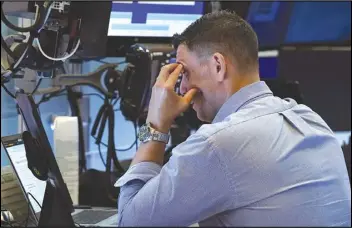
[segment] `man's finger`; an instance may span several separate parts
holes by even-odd
[[[170,73],[174,71],[174,69],[180,64],[174,63],[170,64],[169,64],[162,67],[159,73],[157,80],[159,81],[166,82]]]
[[[174,87],[176,83],[183,68],[183,65],[181,64],[180,63],[169,76],[167,80],[167,85],[173,87]]]
[[[191,89],[184,95],[182,99],[183,99],[185,103],[190,104],[195,96],[198,92],[198,89],[194,88]]]

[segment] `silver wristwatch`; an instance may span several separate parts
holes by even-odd
[[[151,127],[150,123],[145,123],[139,130],[138,137],[141,142],[145,143],[149,141],[158,141],[167,144],[169,140],[169,134],[166,134],[158,131]]]

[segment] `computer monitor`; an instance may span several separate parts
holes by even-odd
[[[37,107],[32,96],[21,93],[16,93],[16,100],[21,114],[24,120],[27,130],[33,140],[33,145],[28,145],[24,137],[28,162],[30,162],[28,158],[30,156],[34,157],[34,153],[41,156],[34,158],[37,159],[44,159],[48,168],[48,178],[46,182],[46,186],[39,222],[39,226],[74,226],[74,223],[71,214],[74,210],[73,203],[66,185],[60,171],[40,118]]]
[[[113,1],[111,8],[110,19],[108,29],[107,56],[114,57],[124,57],[130,46],[137,43],[170,44],[171,46],[172,36],[176,33],[181,33],[193,22],[200,18],[205,13],[207,8],[205,2],[197,1]]]
[[[301,2],[294,2],[293,8],[291,14],[284,42],[286,45],[305,44],[309,45],[316,44],[335,44],[343,43],[351,39],[351,1],[341,2],[337,1],[325,2],[307,2],[303,1]]]
[[[252,1],[249,7],[248,12],[246,19],[251,25],[256,33],[258,37],[259,45],[260,50],[264,50],[277,49],[280,47],[284,40],[287,28],[287,24],[289,23],[290,15],[293,3],[289,1]]]
[[[20,133],[15,135],[7,136],[1,138],[2,143],[5,151],[8,157],[12,167],[17,177],[20,186],[24,194],[24,196],[27,200],[32,211],[36,216],[33,217],[36,219],[40,216],[41,207],[43,202],[46,186],[46,182],[38,179],[34,176],[28,167],[28,162],[26,156],[26,151],[24,142]],[[26,196],[29,192],[32,196]],[[36,222],[40,222],[37,219]],[[35,201],[37,199],[38,203]]]
[[[192,23],[203,15],[203,2],[195,1],[113,1],[109,24],[108,36],[139,37],[171,37],[176,33],[180,33]]]
[[[260,78],[263,79],[274,79],[278,77],[278,67],[279,51],[277,50],[269,50],[265,51],[261,51],[258,53],[259,61],[259,70]]]
[[[258,36],[259,44],[261,50],[276,48],[287,45],[292,46],[300,45],[298,46],[325,45],[332,45],[350,44],[351,36],[351,1],[341,2],[337,1],[325,2],[310,2],[304,1],[300,2],[286,1],[257,1],[251,3],[248,12],[246,19],[252,26]]]

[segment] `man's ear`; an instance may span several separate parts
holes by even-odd
[[[216,79],[218,82],[222,82],[226,77],[226,60],[224,56],[220,53],[217,52],[213,54],[212,59],[212,65],[213,69],[212,70],[215,74],[216,75]]]

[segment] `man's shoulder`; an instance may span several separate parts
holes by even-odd
[[[231,134],[238,133],[242,134],[245,131],[251,131],[255,128],[260,127],[264,125],[263,119],[271,119],[275,117],[273,116],[285,108],[283,104],[282,100],[275,97],[267,97],[249,103],[237,110],[233,110],[233,112],[228,114],[224,119],[218,122],[210,124],[203,125],[198,131],[207,137],[214,137],[214,135],[220,135],[227,134],[229,129]],[[241,131],[235,130],[241,128]]]
[[[258,117],[248,114],[247,115],[239,112],[238,113],[234,113],[225,118],[223,121],[216,123],[208,124],[204,124],[198,129],[197,134],[201,135],[205,138],[210,139],[222,138],[226,138],[226,136],[231,136],[231,138],[236,138],[240,140],[244,135],[252,134],[260,129],[264,129],[266,131],[270,131],[270,127],[266,126],[266,124],[269,120],[271,122],[274,118],[272,114],[262,116]]]
[[[301,104],[297,104],[293,99],[283,99],[275,97],[270,97],[259,101],[252,102],[239,110],[230,114],[220,122],[209,124],[204,124],[198,129],[197,134],[210,142],[214,140],[222,139],[221,141],[229,137],[233,140],[238,140],[240,141],[249,136],[259,137],[274,132],[282,127],[282,115],[279,114],[286,110],[290,110],[312,127],[322,131],[331,133],[331,131],[322,118],[307,106]]]
[[[269,134],[276,128],[280,128],[281,112],[288,109],[298,110],[298,116],[302,113],[314,113],[307,106],[298,105],[292,100],[287,100],[274,97],[269,97],[264,99],[252,102],[239,110],[230,114],[220,122],[209,124],[205,124],[196,132],[206,138],[210,138],[214,139],[220,137],[222,138],[228,136],[240,140],[249,135]]]

